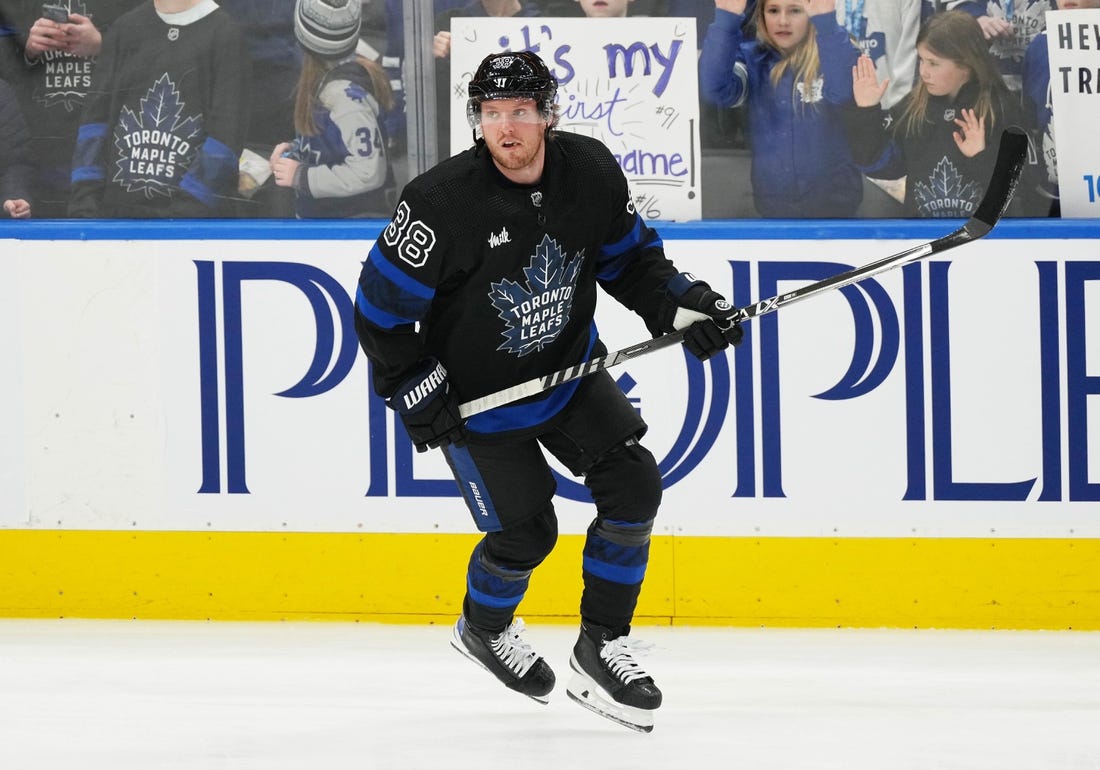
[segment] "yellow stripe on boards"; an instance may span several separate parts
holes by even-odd
[[[349,620],[450,624],[460,611],[467,562],[478,535],[412,534],[166,532],[0,530],[0,616],[247,620]],[[1100,539],[826,538],[746,538],[661,536],[653,537],[650,566],[636,615],[636,624],[1048,629],[1100,629]],[[583,535],[562,535],[549,559],[535,572],[520,611],[524,617],[575,623],[580,594]]]

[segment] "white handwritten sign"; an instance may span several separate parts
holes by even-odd
[[[1100,217],[1100,144],[1095,137],[1096,127],[1100,118],[1100,8],[1047,12],[1047,36],[1050,70],[1050,91],[1062,218]]]
[[[500,50],[531,50],[540,56],[558,79],[559,128],[599,138],[617,158],[629,182],[637,209],[644,218],[684,221],[701,219],[701,192],[695,19],[684,18],[636,18],[614,19],[563,18],[462,18],[452,19],[451,80],[446,86],[450,94],[451,152],[456,152],[471,145],[472,137],[466,118],[467,84],[485,55]]]

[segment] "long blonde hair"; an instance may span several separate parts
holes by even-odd
[[[923,45],[936,55],[971,71],[970,81],[978,84],[978,95],[973,108],[978,118],[984,118],[987,131],[993,131],[999,107],[1007,102],[1008,91],[979,24],[974,17],[964,11],[957,10],[940,12],[932,16],[922,28],[917,39],[917,45]],[[926,120],[930,96],[926,86],[921,80],[914,87],[898,122],[898,131],[906,136],[918,135]]]
[[[294,124],[296,132],[303,136],[312,136],[317,134],[319,130],[315,118],[321,86],[325,77],[339,62],[323,59],[305,50],[302,67],[296,90],[294,113]],[[390,110],[394,104],[394,96],[384,69],[377,63],[365,57],[358,55],[354,58],[368,73],[371,85],[371,92],[383,110]]]
[[[768,33],[765,21],[765,11],[769,0],[758,0],[754,9],[752,22],[755,27],[757,39],[763,45],[780,54],[780,59],[769,73],[773,87],[777,86],[786,72],[790,70],[793,76],[792,100],[797,92],[798,83],[803,83],[803,92],[808,96],[813,85],[820,71],[820,57],[816,37],[816,29],[811,21],[808,25],[807,34],[794,49],[786,53],[782,52]]]

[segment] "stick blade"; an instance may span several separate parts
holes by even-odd
[[[1028,136],[1023,130],[1015,126],[1010,126],[1002,132],[995,166],[984,196],[971,220],[986,226],[982,236],[997,223],[1011,202],[1013,194],[1019,183],[1028,150]]]

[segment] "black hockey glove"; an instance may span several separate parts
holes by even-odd
[[[444,367],[435,358],[429,358],[422,363],[394,392],[387,401],[388,405],[398,412],[417,451],[422,452],[449,444],[461,447],[465,442],[465,428]]]
[[[736,346],[742,341],[743,332],[739,324],[726,321],[734,309],[732,305],[706,283],[697,279],[689,273],[680,273],[669,280],[667,287],[668,296],[662,311],[661,325],[666,331],[685,330],[683,343],[690,353],[703,362],[731,345]]]

